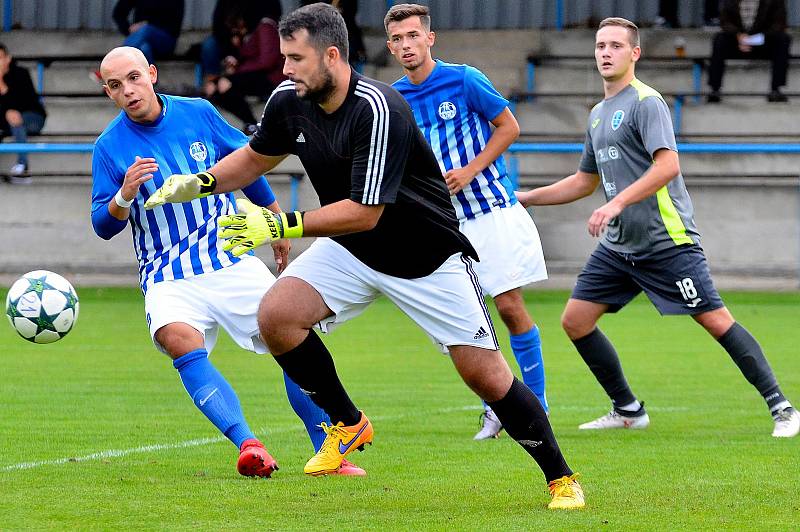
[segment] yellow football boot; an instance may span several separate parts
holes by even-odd
[[[360,422],[352,426],[344,426],[341,421],[335,425],[329,425],[324,422],[320,425],[327,435],[319,451],[307,463],[304,468],[305,473],[314,476],[326,475],[338,471],[345,457],[356,449],[363,450],[366,443],[372,445],[373,437],[373,428],[371,423],[362,411]]]
[[[558,479],[551,481],[548,486],[552,499],[548,505],[548,509],[579,509],[585,506],[584,496],[582,488],[577,481],[578,473],[568,476],[564,476]]]

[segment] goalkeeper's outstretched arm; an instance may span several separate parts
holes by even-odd
[[[271,170],[281,162],[286,156],[266,156],[256,153],[249,145],[245,145],[222,159],[209,170],[195,174],[173,174],[166,179],[163,185],[152,194],[145,203],[145,209],[151,209],[169,203],[179,203],[186,202],[213,194],[225,193],[244,188],[254,182],[263,174]]]
[[[247,143],[244,146],[231,153],[215,164],[209,171],[214,177],[216,181],[214,193],[223,193],[243,189],[255,181],[262,175],[273,169],[288,156],[268,156],[257,153]]]

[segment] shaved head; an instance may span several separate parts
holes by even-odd
[[[154,85],[157,81],[157,71],[155,65],[150,65],[144,55],[138,48],[124,46],[115,48],[108,52],[101,62],[100,69],[104,91],[134,122],[147,123],[152,122],[158,118],[161,108],[161,104],[154,90]]]
[[[100,67],[101,74],[105,82],[104,70],[108,70],[113,61],[120,59],[128,59],[132,63],[145,69],[149,68],[149,63],[143,53],[138,48],[126,46],[114,48],[107,53],[101,62]]]

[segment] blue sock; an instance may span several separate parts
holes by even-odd
[[[538,326],[534,326],[532,329],[525,333],[510,336],[510,344],[521,371],[523,381],[533,392],[539,400],[546,413],[549,411],[545,391],[545,376],[542,353],[540,336]]]
[[[292,381],[284,371],[284,378],[287,396],[290,403],[295,412],[303,422],[308,433],[315,451],[318,452],[326,437],[325,433],[318,425],[323,422],[330,424],[331,422],[329,416],[304,393],[297,384]]]
[[[229,439],[239,448],[246,439],[255,438],[244,418],[238,398],[230,385],[209,360],[207,349],[198,349],[183,355],[177,359],[173,360],[173,365],[178,372],[186,390],[199,410]]]

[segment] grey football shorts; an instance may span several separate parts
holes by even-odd
[[[609,305],[609,312],[617,312],[637,295],[643,291],[662,315],[693,315],[721,308],[724,304],[714,285],[703,250],[699,245],[681,245],[658,252],[640,256],[616,252],[601,245],[597,246],[579,275],[571,298]]]

